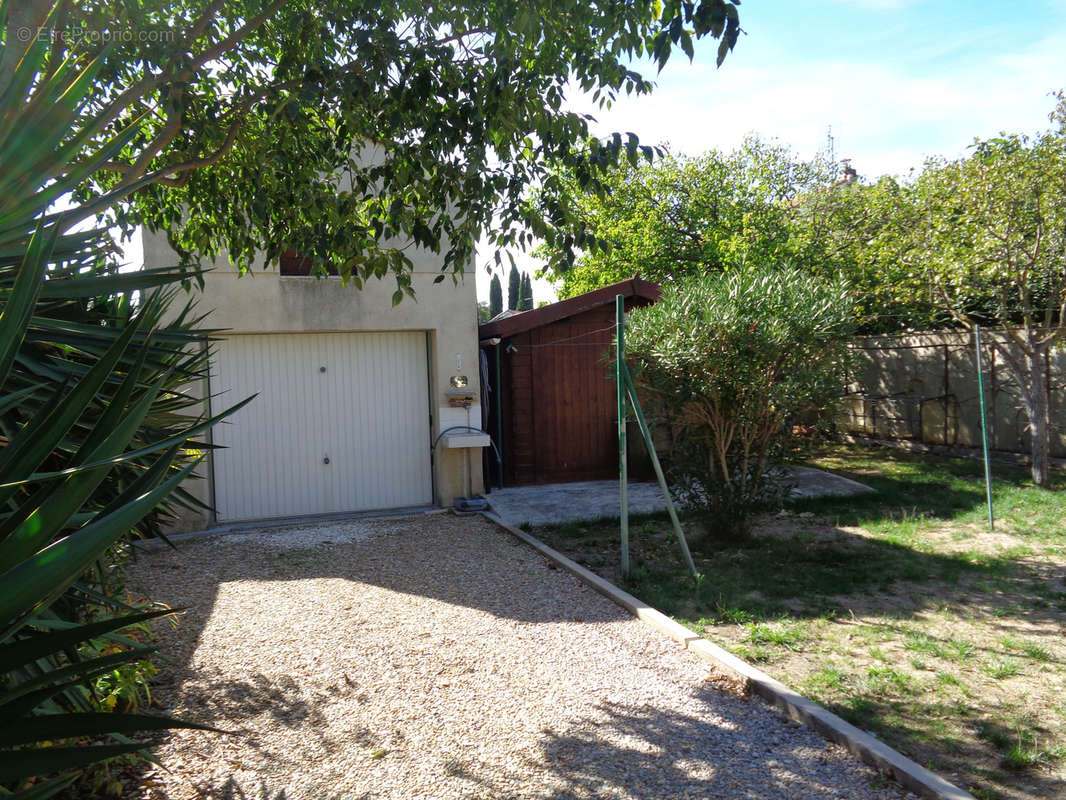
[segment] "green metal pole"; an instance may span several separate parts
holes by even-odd
[[[647,446],[655,473],[664,495],[669,515],[686,563],[693,577],[697,577],[698,573],[693,561],[685,536],[680,524],[652,439],[651,434],[638,399],[635,387],[627,367],[623,364],[624,375],[630,401],[642,434]]]
[[[976,324],[975,330],[976,362],[980,409],[980,417],[982,436],[989,526],[994,531],[994,517],[992,495],[991,469],[989,454],[983,375],[980,335],[980,326]]]
[[[503,466],[502,453],[503,449],[502,434],[502,382],[501,359],[501,350],[504,346],[502,338],[495,348],[496,384],[495,400],[497,443],[497,465],[498,473],[497,480],[498,488],[503,488]]]
[[[624,371],[624,295],[618,294],[616,300],[616,389],[619,453],[620,497],[621,565],[622,576],[630,575],[628,507],[626,419],[626,404]]]

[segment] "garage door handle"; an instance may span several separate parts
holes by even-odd
[[[323,463],[327,465],[330,463],[330,458],[327,456],[326,455],[323,459]]]

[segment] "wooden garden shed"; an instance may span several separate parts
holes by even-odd
[[[526,312],[507,312],[478,327],[488,380],[482,406],[488,409],[487,427],[502,456],[502,483],[506,486],[606,479],[618,476],[618,453],[615,385],[610,375],[615,319],[615,297],[623,294],[627,310],[656,302],[661,292],[656,284],[634,278]],[[486,465],[492,485],[499,486],[499,468],[493,456]]]

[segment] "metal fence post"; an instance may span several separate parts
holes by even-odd
[[[620,513],[621,553],[621,567],[622,575],[627,577],[630,573],[629,544],[627,453],[626,428],[626,395],[624,379],[624,296],[620,294],[616,296],[616,363],[615,368],[619,453]]]
[[[626,385],[629,398],[632,404],[635,416],[648,450],[654,471],[664,496],[669,516],[686,564],[693,577],[698,577],[698,572],[695,565],[682,528],[655,448],[650,429],[645,418],[637,396],[636,389],[627,367],[623,364]]]
[[[975,324],[975,338],[977,377],[979,394],[980,416],[985,473],[987,506],[988,506],[988,517],[990,529],[994,529],[994,517],[992,495],[991,470],[990,466],[984,389],[980,333],[980,326]]]

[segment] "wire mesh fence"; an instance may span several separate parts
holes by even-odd
[[[972,448],[981,447],[980,414],[974,334],[961,331],[870,337],[855,341],[857,365],[849,380],[840,427],[850,433],[882,439],[911,441],[925,444]],[[1003,330],[982,331],[982,355],[984,370],[990,448],[1003,452],[1026,453],[1030,450],[1029,426],[1017,383],[1007,366],[1005,355],[1020,360],[1021,351]],[[1048,354],[1043,364],[1048,376],[1052,456],[1066,458],[1066,349],[1059,347]]]

